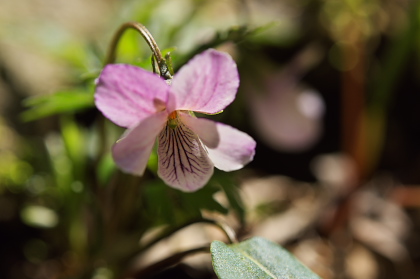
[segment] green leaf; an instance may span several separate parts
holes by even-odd
[[[110,152],[109,152],[102,157],[99,162],[97,170],[99,181],[101,185],[106,185],[108,181],[109,181],[116,170],[116,166],[114,161]]]
[[[253,238],[237,244],[227,245],[219,241],[212,242],[210,250],[211,250],[213,265],[215,272],[220,279],[234,279],[238,278],[243,279],[260,279],[264,278],[291,279],[297,278],[304,279],[318,279],[320,278],[301,263],[291,254],[287,250],[276,244],[263,238],[257,237]]]
[[[58,92],[52,95],[46,96],[40,96],[26,99],[23,104],[27,107],[29,107],[29,109],[22,113],[21,116],[24,121],[30,121],[38,119],[55,114],[66,112],[70,112],[81,109],[92,107],[94,106],[94,98],[92,93],[84,90],[79,90],[75,90],[65,91]]]
[[[209,211],[218,212],[222,214],[227,214],[228,210],[214,199],[214,194],[221,188],[208,185],[197,191],[192,193],[183,192],[169,187],[162,181],[157,179],[149,182],[147,186],[143,187],[144,207],[145,205],[144,211],[147,217],[150,217],[154,225],[161,224],[166,224],[175,225],[180,224],[192,219],[196,219],[201,217],[201,210],[205,209]]]
[[[60,118],[61,122],[61,129],[63,142],[65,147],[68,158],[71,160],[74,173],[73,174],[76,179],[83,179],[83,174],[86,162],[86,155],[85,135],[83,129],[77,125],[74,121],[73,117],[68,115],[64,115]]]
[[[229,203],[229,211],[232,210],[235,212],[241,224],[244,225],[245,223],[245,209],[239,190],[240,189],[237,184],[232,174],[216,170],[214,175],[212,178],[211,182],[220,187],[224,192]]]

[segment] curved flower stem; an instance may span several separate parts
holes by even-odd
[[[114,36],[111,42],[105,65],[110,64],[115,62],[116,56],[116,52],[119,41],[124,32],[128,29],[135,29],[140,33],[147,43],[152,51],[158,65],[161,77],[165,79],[171,79],[172,77],[168,68],[166,61],[162,55],[160,50],[156,42],[153,37],[150,33],[145,26],[137,22],[127,22],[122,25],[117,31]]]
[[[124,278],[146,278],[151,275],[168,267],[178,263],[179,262],[185,257],[189,255],[201,252],[208,253],[210,250],[210,245],[205,245],[207,246],[203,246],[184,251],[174,254],[162,260],[144,268],[140,270],[132,272],[123,277]]]
[[[207,220],[214,222],[213,224],[219,227],[224,232],[228,239],[230,244],[234,243],[238,243],[237,237],[235,231],[230,226],[225,223],[218,221],[217,221],[206,219]]]
[[[140,248],[140,252],[145,250],[149,248],[160,241],[168,237],[178,231],[190,225],[198,223],[206,223],[214,225],[218,227],[224,232],[228,239],[229,243],[237,243],[238,241],[236,237],[236,234],[232,228],[226,224],[215,220],[204,218],[202,219],[192,220],[185,223],[179,226],[165,231],[154,239]]]

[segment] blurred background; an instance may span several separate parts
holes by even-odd
[[[173,228],[202,217],[222,220],[235,229],[240,239],[259,235],[283,245],[322,278],[420,278],[420,272],[420,75],[420,1],[412,0],[111,0],[72,1],[55,0],[0,0],[0,278],[215,278],[209,254],[188,258],[179,265],[147,271],[146,266],[178,252],[224,238],[223,234],[208,225],[191,225],[150,248],[150,240],[164,228]],[[222,113],[210,118],[233,126],[252,135],[257,142],[256,157],[245,169],[231,173],[216,172],[207,186],[196,193],[186,194],[169,188],[156,176],[157,158],[153,152],[144,178],[133,177],[117,171],[110,155],[110,148],[124,131],[103,118],[93,104],[94,81],[101,71],[112,35],[126,21],[138,21],[148,28],[164,53],[170,52],[176,70],[194,55],[209,47],[230,53],[237,63],[241,78],[241,84],[235,102]],[[149,49],[138,33],[131,30],[125,33],[118,47],[117,62],[134,64],[151,70]]]

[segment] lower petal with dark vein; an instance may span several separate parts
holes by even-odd
[[[158,175],[169,185],[180,190],[190,192],[195,191],[204,186],[208,181],[212,175],[214,170],[213,164],[209,158],[206,150],[199,138],[195,133],[181,122],[175,127],[166,126],[159,135],[158,154],[159,159],[158,170]]]

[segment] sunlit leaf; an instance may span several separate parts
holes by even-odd
[[[48,208],[42,206],[38,206],[32,205],[34,206],[28,206],[22,209],[21,213],[21,217],[24,222],[29,226],[46,228],[51,228],[57,225],[58,221],[58,216],[55,211],[52,210]]]
[[[273,278],[280,279],[319,279],[319,277],[298,261],[295,257],[282,247],[272,242],[260,237],[256,237],[237,244],[227,245],[219,241],[212,242],[211,247],[211,251],[214,270],[220,279],[269,279]]]
[[[24,121],[30,121],[42,118],[48,116],[60,113],[69,112],[73,112],[77,110],[93,107],[94,105],[94,100],[93,93],[82,90],[70,90],[68,91],[61,91],[49,96],[41,96],[37,97],[29,98],[24,101],[24,106],[29,107],[29,109],[22,113],[21,116]]]

